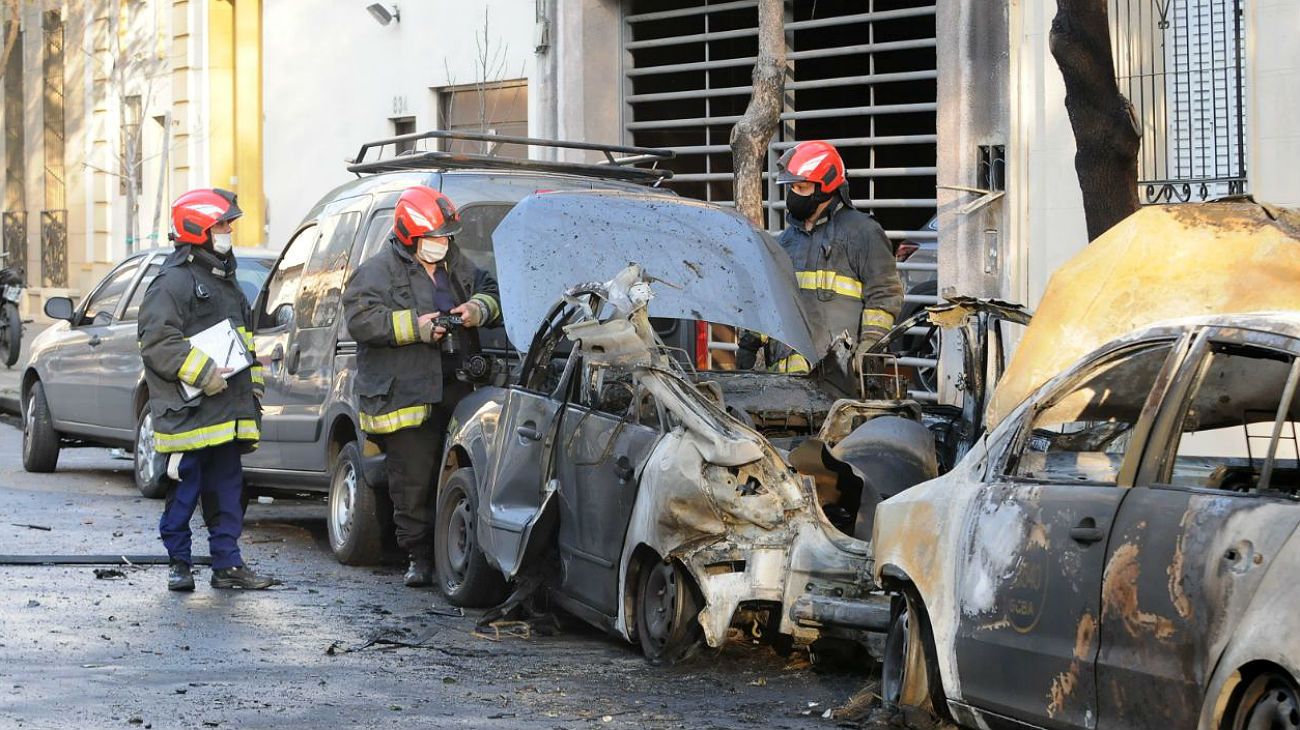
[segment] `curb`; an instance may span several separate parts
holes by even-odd
[[[21,416],[21,403],[18,391],[5,389],[0,391],[0,413],[16,416]]]

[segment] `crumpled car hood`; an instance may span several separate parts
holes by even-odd
[[[1300,213],[1253,202],[1145,207],[1096,240],[1053,275],[1043,299],[991,401],[985,422],[990,430],[1040,386],[1095,349],[1132,331],[1160,321],[1199,315],[1299,310],[1300,306]]]
[[[705,320],[758,331],[789,345],[814,363],[831,347],[829,339],[800,305],[797,282],[789,259],[772,238],[735,213],[705,203],[656,195],[607,191],[538,193],[521,201],[493,232],[504,318],[509,339],[519,347],[528,344],[550,308],[574,282],[604,282],[612,279],[632,261],[641,264],[646,274],[662,282],[649,306],[652,317]]]

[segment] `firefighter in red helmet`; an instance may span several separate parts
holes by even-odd
[[[849,195],[844,162],[835,147],[824,141],[803,141],[787,151],[778,162],[778,184],[786,187],[787,226],[778,240],[793,262],[804,303],[820,313],[821,323],[834,338],[847,332],[860,348],[869,347],[890,330],[902,307],[903,290],[891,244],[881,226],[870,216],[854,209]],[[809,362],[788,348],[778,347],[769,352],[769,366],[780,372],[808,372]]]
[[[238,544],[243,522],[241,454],[256,447],[260,434],[260,401],[263,385],[261,366],[255,365],[232,373],[187,339],[225,320],[238,332],[253,362],[250,307],[236,279],[236,260],[232,254],[231,224],[242,215],[233,193],[219,189],[200,189],[183,194],[172,206],[172,239],[176,247],[146,291],[138,317],[138,334],[155,433],[155,449],[168,455],[168,474],[177,481],[168,496],[159,528],[170,559],[169,590],[193,590],[190,520],[201,498],[204,502],[212,565],[211,585],[216,588],[263,589],[276,582],[245,567]],[[188,397],[184,384],[201,391]]]
[[[441,455],[446,430],[457,403],[471,388],[456,376],[463,359],[478,350],[477,327],[499,324],[501,313],[496,280],[458,251],[454,243],[461,222],[453,203],[444,194],[422,185],[406,189],[397,200],[389,245],[354,271],[343,298],[348,329],[358,343],[357,372],[353,387],[359,403],[361,428],[383,449],[398,543],[411,559],[404,581],[409,587],[432,584],[433,476]]]

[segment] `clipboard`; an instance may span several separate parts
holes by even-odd
[[[251,367],[252,362],[241,336],[234,328],[227,318],[187,338],[190,346],[199,350],[209,357],[217,368],[227,368],[231,371],[221,376],[227,380],[234,375]],[[203,394],[202,388],[179,382],[183,400],[191,401]]]

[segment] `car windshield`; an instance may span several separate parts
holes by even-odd
[[[253,302],[256,298],[262,287],[268,277],[274,262],[271,258],[249,257],[239,259],[236,274],[237,281],[248,302]]]

